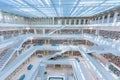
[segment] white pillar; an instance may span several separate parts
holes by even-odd
[[[66,24],[66,19],[64,20],[65,22],[65,26]]]
[[[43,34],[45,34],[45,29],[41,29],[43,30]]]
[[[2,12],[0,10],[0,22],[2,22],[3,18]]]
[[[103,14],[102,19],[102,23],[103,25],[104,21],[105,16]]]
[[[107,19],[107,23],[109,23],[110,18],[110,14],[108,14]]]
[[[88,24],[93,24],[93,19],[90,19]]]
[[[86,19],[84,19],[83,22],[84,25],[86,23]]]
[[[76,25],[76,19],[74,19],[74,25]]]
[[[58,20],[58,25],[61,25],[62,21],[61,23],[61,19]]]
[[[114,16],[113,24],[114,23],[117,21],[118,13],[119,12],[115,11]]]
[[[79,19],[79,25],[81,25],[81,19]]]
[[[95,17],[95,19],[94,23],[95,25],[97,21]]]
[[[99,35],[99,31],[100,30],[96,29],[96,34]]]
[[[34,34],[37,34],[36,29],[34,29]]]
[[[98,17],[98,20],[97,22],[99,25],[100,21],[100,17]]]
[[[52,23],[54,26],[54,17],[51,19],[53,19],[53,23]]]

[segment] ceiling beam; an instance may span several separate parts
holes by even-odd
[[[109,0],[105,0],[99,4],[95,7],[92,7],[90,10],[86,11],[85,11],[79,15],[79,16],[83,14],[86,14],[90,12],[99,7],[107,1]]]
[[[75,3],[75,5],[72,9],[70,13],[70,17],[71,15],[74,11],[78,5],[81,0],[77,0],[76,4],[77,3],[76,5]]]
[[[56,9],[54,4],[52,0],[50,0],[55,11],[58,17],[59,17],[59,15],[57,9]]]
[[[46,14],[39,9],[34,6],[33,6],[28,2],[25,0],[23,0],[23,2],[30,6],[32,8],[33,8],[44,15],[44,16],[48,17]]]

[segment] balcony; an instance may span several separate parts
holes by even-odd
[[[120,24],[120,16],[118,16],[115,23],[114,21],[115,21],[114,18],[115,17],[110,17],[108,21],[108,18],[101,19],[99,20],[100,19],[96,20],[89,20],[85,19],[88,21],[84,22],[86,21],[80,21],[74,22],[68,21],[67,23],[65,22],[61,22],[65,24],[59,24],[57,19],[57,21],[50,20],[52,21],[43,21],[45,20],[39,21],[28,21],[22,20],[24,21],[16,20],[17,21],[13,20],[15,21],[9,20],[1,20],[0,22],[0,26],[10,26],[8,27],[12,26],[13,28],[13,26],[17,27],[21,27],[25,26],[23,27],[27,26],[34,27],[32,26],[37,27],[43,27],[43,26],[47,27],[51,27],[56,26],[54,27],[63,26],[119,26]],[[75,21],[77,20],[76,18]]]

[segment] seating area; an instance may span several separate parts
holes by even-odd
[[[25,74],[23,74],[23,76],[22,74],[18,80],[24,80],[25,76]]]
[[[81,53],[78,51],[67,51],[63,53],[62,52],[62,57],[67,57],[71,56],[82,57]]]
[[[27,70],[31,70],[33,66],[31,63],[27,68]]]
[[[76,61],[80,62],[79,58],[76,57],[75,60],[78,60]]]
[[[52,46],[56,46],[58,44],[55,43],[51,43]]]

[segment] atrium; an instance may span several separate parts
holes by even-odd
[[[120,80],[120,0],[0,0],[0,80]]]

